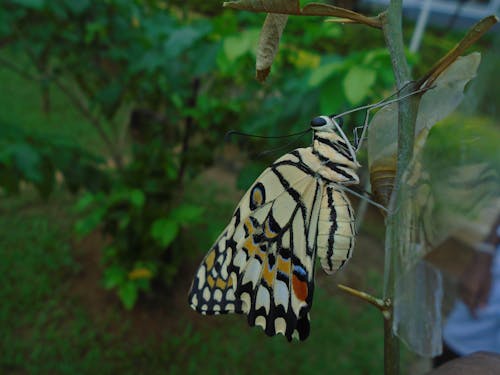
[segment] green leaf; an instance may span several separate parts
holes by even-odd
[[[360,103],[367,97],[372,86],[375,82],[376,76],[376,72],[372,69],[361,66],[353,66],[348,72],[343,81],[344,90],[346,97],[352,105],[356,105]]]
[[[116,82],[112,82],[97,92],[96,97],[99,106],[102,107],[102,110],[109,119],[117,112],[118,108],[121,103],[121,97],[123,93],[123,87],[120,83]]]
[[[174,209],[169,213],[169,217],[176,221],[180,224],[187,224],[198,221],[204,211],[205,208],[189,204],[184,204]]]
[[[107,289],[111,289],[117,287],[121,285],[127,281],[127,274],[126,270],[122,267],[117,265],[113,265],[106,268],[104,272],[104,287]],[[106,248],[107,253],[110,249]]]
[[[224,39],[223,44],[223,50],[225,54],[229,61],[234,62],[234,61],[248,52],[248,45],[244,41],[244,39],[240,36],[229,36]]]
[[[223,41],[223,51],[229,61],[233,62],[240,57],[247,53],[255,54],[257,48],[257,44],[259,37],[259,29],[250,29],[235,36],[230,36],[226,37]]]
[[[120,286],[118,291],[118,295],[124,306],[127,310],[131,310],[135,304],[137,300],[138,296],[138,287],[133,281],[129,281]]]
[[[177,29],[170,36],[165,45],[165,49],[170,57],[176,57],[190,47],[209,32],[211,28],[210,24],[206,23],[202,23],[195,26],[189,26]]]
[[[43,177],[40,169],[41,159],[39,153],[32,147],[26,143],[18,143],[20,144],[15,144],[10,147],[10,151],[17,167],[26,179],[32,182],[41,182]]]
[[[82,212],[86,209],[95,201],[95,197],[94,195],[90,193],[86,193],[78,200],[74,207],[75,211],[78,212]]]
[[[153,239],[155,239],[161,246],[166,247],[172,243],[177,236],[179,230],[179,226],[178,222],[174,219],[166,218],[161,218],[163,219],[158,219],[153,222],[150,233]]]
[[[44,7],[45,3],[45,1],[43,0],[11,0],[12,3],[24,6],[28,8],[30,8],[40,10]]]
[[[75,225],[75,230],[78,235],[83,236],[89,233],[102,223],[104,216],[106,212],[106,207],[99,207],[83,218],[77,221]]]
[[[146,198],[145,197],[144,192],[138,189],[135,189],[131,191],[130,196],[130,201],[134,206],[139,208],[143,206]]]
[[[315,87],[321,84],[327,80],[333,75],[343,70],[344,68],[344,61],[336,61],[334,62],[328,63],[320,66],[312,71],[312,72],[307,83],[309,87]]]
[[[220,48],[220,44],[207,44],[201,46],[195,50],[193,50],[191,61],[193,62],[193,66],[192,71],[193,76],[200,76],[208,73],[214,70],[218,53]]]
[[[85,11],[85,10],[89,8],[90,4],[90,0],[66,0],[65,3],[68,8],[75,14],[78,15]]]
[[[177,164],[176,166],[173,161],[169,160],[165,165],[165,169],[166,175],[168,178],[168,179],[173,180],[177,179],[179,174],[178,168]]]

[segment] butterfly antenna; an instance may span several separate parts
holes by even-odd
[[[265,136],[246,133],[233,130],[229,131],[226,133],[224,138],[225,142],[229,142],[231,137],[234,135],[257,138],[268,139],[277,139],[290,137],[299,136],[305,134],[310,131],[311,131],[310,127],[309,129],[297,133],[287,134],[289,135],[275,136]]]
[[[259,153],[254,156],[257,158],[261,158],[267,155],[283,149],[289,148],[292,145],[296,144],[300,140],[300,136],[305,134],[311,130],[310,128],[307,132],[303,132],[295,134],[297,137],[296,139],[292,140],[284,145],[282,145],[273,149],[267,150]]]

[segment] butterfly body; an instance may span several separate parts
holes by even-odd
[[[309,312],[311,308],[314,288],[314,263],[317,255],[323,268],[329,274],[339,269],[351,256],[355,238],[354,215],[350,203],[341,185],[357,184],[359,180],[355,170],[359,167],[352,147],[341,131],[341,136],[335,132],[337,123],[329,117],[322,116],[323,122],[318,120],[319,127],[311,123],[314,133],[312,146],[294,150],[278,159],[260,175],[241,200],[228,225],[216,241],[202,262],[193,281],[189,296],[189,302],[192,308],[203,314],[243,313],[247,315],[249,325],[262,327],[267,335],[284,334],[290,341],[294,335],[303,341],[309,334]]]

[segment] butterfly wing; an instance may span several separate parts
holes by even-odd
[[[229,224],[207,254],[199,268],[189,294],[189,300],[191,307],[203,314],[243,313],[248,315],[248,321],[251,326],[261,326],[268,335],[283,334],[290,340],[295,331],[302,340],[309,334],[309,322],[308,313],[311,307],[314,284],[314,269],[315,247],[319,214],[324,185],[302,161],[299,150],[285,155],[263,172],[241,200]]]

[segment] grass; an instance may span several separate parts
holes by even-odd
[[[382,331],[380,314],[370,306],[355,308],[343,298],[334,298],[318,287],[312,314],[312,335],[303,343],[287,343],[283,337],[267,338],[258,328],[250,329],[242,316],[208,317],[199,322],[198,317],[185,306],[184,311],[175,324],[174,335],[165,330],[161,343],[151,338],[141,339],[131,332],[131,317],[118,308],[96,320],[87,310],[81,300],[71,295],[71,284],[82,268],[75,260],[72,244],[71,225],[72,219],[67,210],[72,200],[63,194],[47,203],[40,202],[36,196],[26,193],[20,197],[4,200],[0,205],[0,293],[2,304],[0,310],[0,373],[61,374],[109,374],[118,372],[127,374],[196,373],[204,372],[210,374],[231,372],[248,373],[271,371],[277,374],[311,374],[322,372],[341,374],[382,373]],[[122,330],[109,331],[110,320],[120,319]]]
[[[141,327],[134,327],[134,313],[125,312],[116,304],[96,316],[83,299],[73,294],[72,286],[80,273],[89,271],[77,260],[71,226],[75,219],[70,211],[75,199],[62,192],[55,192],[48,202],[42,202],[34,192],[26,188],[21,195],[14,197],[0,196],[0,374],[190,374],[205,373],[210,374],[270,372],[277,374],[308,374],[325,373],[357,375],[382,373],[383,357],[382,322],[380,314],[373,307],[350,302],[348,297],[334,297],[321,287],[317,288],[312,316],[312,334],[304,343],[288,343],[283,337],[267,338],[259,328],[250,329],[242,316],[212,317],[202,318],[190,310],[184,300],[175,307],[179,313],[171,317],[168,326],[157,325],[156,329],[161,332],[161,340],[140,333]],[[0,112],[0,121],[24,128],[68,138],[93,151],[99,150],[99,140],[79,114],[69,106],[64,96],[56,92],[52,94],[52,114],[42,114],[38,87],[0,68],[0,100],[7,111]],[[380,284],[381,275],[369,279]],[[170,309],[169,301],[166,297],[166,309]],[[184,275],[186,281],[192,275]]]

